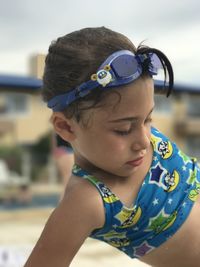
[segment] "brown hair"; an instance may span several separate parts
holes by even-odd
[[[92,74],[96,72],[98,68],[107,57],[113,53],[120,50],[130,50],[135,54],[149,51],[150,47],[139,46],[137,49],[132,42],[127,37],[122,34],[103,27],[96,28],[85,28],[78,31],[75,31],[57,39],[58,40],[51,42],[45,62],[45,68],[44,72],[42,93],[44,101],[48,101],[53,97],[57,95],[66,93],[82,83],[89,80]],[[82,103],[90,103],[87,109],[93,107],[102,102],[102,100],[106,94],[110,93],[113,90],[102,90],[97,88],[91,93],[83,98],[77,100],[72,103],[66,108],[65,113],[68,116],[75,116],[78,122],[81,117],[81,111],[84,110]],[[147,73],[144,69],[144,74]]]

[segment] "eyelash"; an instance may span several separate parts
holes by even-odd
[[[132,127],[127,131],[123,131],[115,130],[115,133],[121,136],[123,136],[127,135],[131,133],[133,128]],[[152,118],[148,118],[145,122],[146,123],[151,123],[152,122]]]
[[[132,128],[129,129],[131,130],[125,131],[121,131],[115,130],[115,132],[117,135],[124,136],[129,134],[130,132],[131,134]]]

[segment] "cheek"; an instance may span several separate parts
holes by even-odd
[[[115,153],[120,152],[118,153],[125,151],[125,150],[127,146],[126,142],[123,139],[113,135],[111,135],[105,142],[103,146],[107,148],[105,149],[108,150],[113,154],[114,157],[115,155]]]
[[[124,153],[122,152],[126,150],[127,145],[123,138],[119,137],[108,131],[97,128],[100,130],[96,131],[92,131],[82,136],[80,143],[81,143],[81,148],[85,150],[90,151],[91,154],[98,154],[98,155],[103,153],[105,156],[109,154],[110,155],[112,154],[114,158],[116,156],[114,155],[119,155],[119,153]]]
[[[104,163],[109,165],[115,162],[115,164],[121,164],[121,161],[125,156],[126,158],[127,150],[124,144],[121,142],[114,139],[111,139],[110,141],[103,143],[102,141],[102,145],[100,142],[97,149],[98,151],[96,155],[98,155]]]
[[[149,140],[150,142],[151,138],[151,125],[149,125],[147,132],[147,137]]]

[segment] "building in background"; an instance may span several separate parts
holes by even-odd
[[[51,127],[49,122],[50,114],[50,110],[46,109],[45,105],[41,99],[40,90],[41,84],[41,80],[31,77],[27,77],[4,75],[0,75],[0,144],[9,145],[18,144],[22,145],[31,144],[35,142],[43,135],[50,130]]]
[[[41,99],[40,88],[42,84],[41,80],[34,77],[27,77],[8,75],[0,75],[0,159],[6,167],[10,174],[9,177],[13,177],[18,175],[19,179],[29,183],[31,179],[42,176],[49,180],[53,180],[52,176],[55,176],[55,171],[54,172],[47,171],[48,167],[45,167],[47,161],[50,157],[49,153],[38,151],[38,144],[43,137],[52,132],[51,125],[49,121],[51,112],[45,106],[45,105]]]

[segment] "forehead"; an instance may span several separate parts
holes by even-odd
[[[149,78],[140,78],[134,82],[121,88],[112,90],[114,93],[109,94],[105,101],[105,105],[96,112],[95,116],[96,116],[103,120],[110,120],[110,119],[114,120],[124,116],[143,116],[151,110],[154,105],[154,89],[153,80]]]

